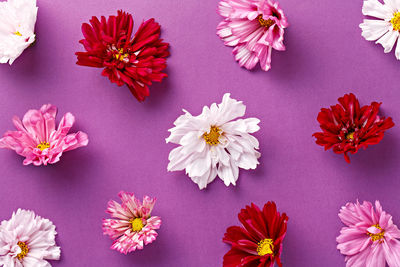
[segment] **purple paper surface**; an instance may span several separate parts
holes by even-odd
[[[316,145],[311,135],[320,129],[316,119],[320,108],[335,104],[338,97],[353,91],[363,105],[374,101],[383,102],[382,112],[400,124],[399,64],[392,53],[385,55],[382,47],[363,39],[358,25],[362,22],[361,1],[307,1],[285,0],[279,1],[290,23],[285,35],[286,52],[272,52],[272,70],[266,73],[260,70],[248,71],[239,67],[231,54],[232,48],[226,47],[216,34],[216,26],[222,20],[216,11],[218,1],[178,0],[98,0],[82,1],[38,0],[37,45],[26,50],[12,66],[0,65],[0,133],[14,129],[11,120],[13,115],[23,116],[28,109],[51,103],[59,107],[58,119],[66,112],[72,112],[78,119],[74,129],[88,133],[90,141],[87,147],[65,153],[58,164],[39,167],[22,165],[23,158],[8,150],[0,150],[1,172],[0,203],[0,220],[9,219],[16,208],[30,209],[55,223],[58,233],[57,242],[62,248],[61,260],[51,264],[61,266],[221,266],[223,256],[230,248],[221,241],[227,227],[238,224],[237,215],[241,208],[252,202],[260,206],[270,200],[276,201],[279,210],[289,215],[288,230],[282,256],[283,266],[345,266],[343,257],[336,248],[336,238],[342,226],[337,214],[341,206],[350,200],[380,200],[385,210],[393,215],[395,224],[400,225],[399,129],[397,125],[388,131],[381,143],[350,157],[353,163],[347,164],[343,157]],[[182,172],[167,173],[168,153],[176,146],[164,143],[168,132],[183,108],[196,115],[201,112],[202,106],[221,101],[225,91],[248,106],[246,117],[259,117],[261,130],[254,135],[260,140],[261,163],[255,171],[241,170],[237,187],[226,187],[219,178],[202,191]],[[167,70],[169,77],[151,88],[151,96],[143,103],[138,103],[126,87],[118,87],[100,75],[100,69],[77,66],[74,52],[84,50],[78,42],[82,38],[81,25],[93,16],[116,14],[118,8],[133,14],[137,27],[143,19],[154,17],[162,26],[162,37],[172,45]],[[101,226],[108,200],[116,199],[120,190],[133,192],[140,198],[146,194],[158,198],[153,214],[162,217],[162,225],[157,240],[140,251],[125,255],[109,249],[113,240],[103,235]]]

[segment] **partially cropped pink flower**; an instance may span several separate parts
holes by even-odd
[[[159,229],[161,225],[161,218],[157,216],[150,216],[156,199],[145,195],[142,202],[136,198],[133,193],[129,193],[122,191],[118,194],[123,204],[120,204],[113,200],[109,201],[107,211],[114,219],[103,219],[103,231],[105,235],[109,235],[114,240],[111,248],[125,254],[136,250],[137,249],[143,249],[144,245],[151,243],[155,240],[158,234],[155,230]]]
[[[268,71],[271,66],[271,56],[272,48],[283,52],[286,46],[283,44],[284,34],[284,29],[289,26],[283,11],[275,0],[221,0],[218,9],[219,14],[225,19],[217,26],[217,33],[227,46],[234,46],[233,53],[239,64],[247,69],[253,69],[259,61],[261,66],[264,71]]]
[[[55,118],[57,113],[57,107],[50,104],[45,104],[38,110],[30,109],[24,116],[22,121],[15,115],[13,121],[17,131],[7,131],[0,140],[0,148],[7,148],[13,150],[18,154],[26,158],[23,162],[24,165],[34,164],[35,166],[57,163],[64,152],[88,145],[88,137],[86,133],[80,132],[68,134],[75,121],[75,117],[70,113],[66,113],[62,118],[56,130]]]
[[[2,221],[0,227],[0,266],[9,267],[47,267],[51,266],[48,260],[59,260],[61,251],[60,252],[60,247],[56,246],[55,238],[57,233],[55,225],[50,220],[42,218],[34,213],[33,211],[19,209],[15,212],[14,212],[11,219]]]
[[[396,225],[393,225],[392,216],[383,211],[379,201],[375,201],[375,209],[372,203],[365,201],[361,204],[357,200],[357,203],[347,203],[340,211],[339,216],[341,220],[346,226],[341,229],[340,234],[337,238],[338,245],[337,246],[341,253],[345,255],[346,267],[385,267],[387,262],[389,267],[400,267],[400,261],[400,232]]]

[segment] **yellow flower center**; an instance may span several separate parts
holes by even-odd
[[[13,33],[15,34],[13,35],[22,36],[22,34],[18,31],[17,31]]]
[[[207,132],[203,134],[203,138],[204,138],[207,144],[211,145],[215,145],[219,144],[219,140],[221,129],[216,126],[211,126],[209,133],[207,133]]]
[[[258,243],[257,252],[259,256],[263,256],[268,254],[269,255],[273,255],[274,253],[274,249],[273,240],[271,239],[263,239]]]
[[[394,30],[399,31],[400,31],[400,12],[396,12],[393,17],[390,21],[392,25]]]
[[[379,225],[380,224],[376,224],[376,225],[371,226],[374,227],[380,230],[381,230],[381,232],[376,234],[375,234],[368,232],[367,233],[371,238],[371,239],[373,242],[378,241],[384,238],[385,231],[383,230],[382,229]]]
[[[22,242],[20,241],[16,244],[20,247],[21,251],[17,256],[18,259],[20,260],[24,258],[27,254],[29,251],[29,249],[25,242]]]
[[[124,53],[124,52],[123,48],[119,48],[121,49],[118,49],[118,53],[113,55],[114,58],[121,61],[124,61],[124,59],[129,57],[129,54],[128,53]]]
[[[267,28],[267,29],[276,23],[275,22],[275,21],[271,19],[265,20],[261,14],[257,16],[257,18],[261,26],[263,26]]]
[[[50,147],[50,144],[47,142],[41,142],[38,146],[37,144],[37,148],[39,148],[42,152],[45,148],[46,149]]]
[[[354,138],[354,132],[349,132],[348,134],[347,132],[346,138],[347,140],[351,140],[351,142]]]
[[[132,229],[132,231],[137,232],[141,231],[143,227],[144,227],[143,222],[141,218],[136,218],[130,221]]]

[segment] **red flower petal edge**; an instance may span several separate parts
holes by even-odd
[[[323,132],[314,133],[313,136],[316,137],[316,144],[323,146],[327,150],[332,148],[335,153],[344,155],[345,160],[350,164],[350,159],[348,153],[355,154],[361,148],[365,149],[370,145],[378,144],[382,139],[386,130],[394,126],[392,119],[378,116],[381,103],[373,102],[369,105],[361,107],[358,100],[354,94],[350,93],[343,96],[338,99],[339,103],[329,108],[322,108],[318,115],[317,119]]]
[[[133,28],[134,22],[131,14],[119,10],[117,16],[110,16],[107,20],[103,15],[100,20],[96,17],[92,17],[89,24],[83,22],[82,31],[85,39],[79,40],[87,52],[77,52],[77,64],[84,66],[103,68],[102,75],[108,77],[111,82],[115,83],[119,86],[126,84],[138,101],[143,101],[149,94],[149,87],[153,81],[159,82],[168,75],[162,72],[166,67],[166,57],[169,56],[169,44],[160,39],[160,26],[153,18],[143,22],[142,23],[132,39]]]
[[[260,210],[259,207],[252,203],[251,206],[246,206],[238,215],[239,220],[243,226],[232,226],[228,228],[224,236],[223,241],[233,247],[225,255],[223,261],[223,267],[229,267],[245,266],[250,267],[256,266],[265,267],[273,267],[275,262],[281,267],[282,265],[280,257],[282,250],[282,242],[286,234],[288,218],[284,212],[281,216],[278,211],[274,202],[269,202],[264,205],[263,210]]]

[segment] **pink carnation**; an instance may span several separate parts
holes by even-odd
[[[122,205],[114,201],[109,201],[107,211],[114,219],[103,219],[103,231],[105,235],[109,235],[114,241],[111,248],[125,254],[136,250],[137,249],[143,249],[144,245],[151,243],[155,240],[158,234],[155,230],[159,229],[161,225],[161,218],[157,216],[150,216],[156,199],[145,195],[142,202],[134,196],[134,194],[122,191],[118,194],[122,201]]]
[[[340,209],[339,217],[346,226],[341,229],[340,234],[337,238],[338,245],[337,246],[341,253],[345,255],[346,267],[360,267],[362,266],[385,267],[387,262],[389,267],[400,267],[400,261],[400,232],[396,225],[393,225],[392,216],[383,211],[379,201],[375,201],[375,209],[371,202],[364,201],[361,205],[357,200],[357,203],[348,203]]]
[[[239,64],[247,69],[253,69],[259,61],[261,66],[264,71],[268,71],[271,66],[271,56],[272,48],[281,51],[286,50],[283,43],[284,35],[284,29],[289,26],[283,11],[275,0],[223,0],[219,2],[218,12],[224,19],[217,27],[217,33],[227,46],[234,46],[233,53]]]
[[[88,137],[86,133],[80,132],[68,134],[75,121],[75,117],[70,113],[66,113],[61,120],[57,130],[55,120],[57,112],[57,107],[50,104],[41,106],[40,110],[29,110],[24,116],[22,121],[14,115],[13,122],[18,131],[7,131],[0,140],[0,148],[6,148],[14,150],[18,154],[26,158],[22,163],[25,165],[33,164],[37,166],[42,165],[53,164],[59,161],[61,156],[64,152],[88,145]]]

